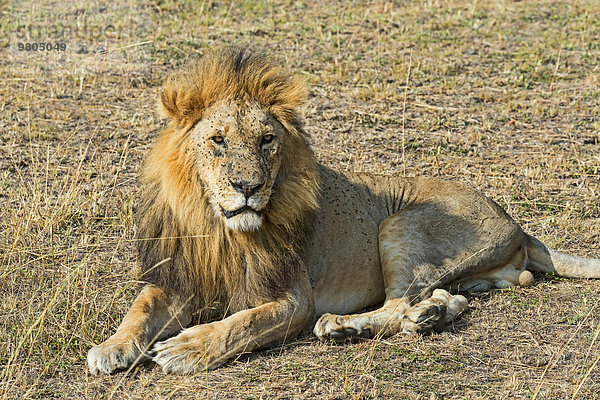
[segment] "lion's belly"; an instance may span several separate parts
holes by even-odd
[[[306,261],[313,288],[316,314],[331,313],[345,314],[355,312],[383,301],[385,296],[382,272],[380,264],[378,244],[378,231],[380,222],[386,217],[386,213],[366,186],[348,185],[345,176],[328,176],[323,188],[322,206],[315,219],[313,232],[309,240]]]
[[[308,268],[319,272],[310,277],[315,277],[313,284],[316,317],[325,313],[346,314],[357,312],[365,308],[383,301],[385,297],[384,287],[381,269],[378,260],[364,259],[354,252],[349,250],[340,258],[336,260],[327,257],[323,257]]]

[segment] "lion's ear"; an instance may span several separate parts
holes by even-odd
[[[192,100],[189,95],[185,95],[187,91],[170,83],[167,83],[161,93],[160,98],[162,113],[174,123],[180,126],[185,125],[191,119],[197,118],[201,107],[192,107]]]
[[[177,91],[172,88],[167,86],[162,91],[160,95],[161,106],[163,114],[167,117],[171,119],[177,118],[179,114],[177,106]]]
[[[162,91],[160,97],[162,113],[176,124],[179,125],[181,124],[185,116],[186,112],[186,108],[184,100],[182,95],[177,89],[170,85],[166,85]]]

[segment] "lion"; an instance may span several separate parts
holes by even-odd
[[[298,111],[306,99],[305,84],[261,53],[247,49],[227,48],[210,52],[167,81],[159,99],[168,123],[148,156],[142,172],[142,191],[136,214],[138,243],[144,287],[113,336],[89,350],[87,360],[91,374],[108,373],[151,359],[166,372],[189,373],[215,368],[237,355],[284,342],[311,327],[318,338],[338,342],[354,339],[441,331],[467,308],[467,299],[460,293],[533,284],[533,270],[573,277],[600,278],[600,260],[567,255],[551,249],[527,233],[493,201],[474,190],[454,182],[428,178],[339,172],[317,162]]]

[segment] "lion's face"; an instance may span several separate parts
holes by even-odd
[[[241,231],[257,230],[261,226],[281,165],[281,151],[285,130],[281,123],[271,114],[258,104],[226,99],[207,109],[202,120],[197,123],[190,133],[197,152],[198,171],[208,193],[214,210],[223,220],[228,228]]]

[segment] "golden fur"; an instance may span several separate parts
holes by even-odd
[[[231,313],[281,295],[295,276],[306,231],[306,220],[318,206],[318,174],[315,160],[296,112],[297,107],[305,100],[304,84],[268,61],[261,55],[237,49],[227,50],[209,53],[184,72],[169,79],[161,95],[162,108],[172,123],[161,134],[144,168],[142,182],[144,188],[137,214],[139,253],[144,271],[143,280],[174,291],[186,298],[193,297],[195,306],[206,306],[216,301],[221,302]],[[254,100],[271,112],[286,129],[287,133],[280,176],[280,186],[271,199],[266,220],[259,235],[229,230],[209,206],[209,194],[195,171],[196,165],[188,133],[210,105],[227,99]]]
[[[573,277],[600,277],[600,261],[566,255],[552,250],[528,234],[496,204],[475,191],[457,183],[425,178],[408,178],[339,172],[316,163],[296,110],[304,99],[304,85],[260,55],[241,49],[228,49],[209,53],[185,71],[169,79],[161,96],[162,108],[170,120],[169,126],[162,132],[145,165],[142,178],[143,190],[137,213],[139,253],[146,285],[114,335],[88,352],[88,363],[91,373],[109,373],[151,356],[164,371],[186,373],[217,367],[235,355],[284,341],[316,321],[313,332],[321,339],[340,341],[355,337],[423,332],[442,329],[467,307],[466,297],[451,294],[442,288],[473,291],[533,284],[530,268]],[[203,310],[217,302],[222,308],[221,320],[209,321]],[[382,302],[383,306],[367,313],[352,314]],[[187,327],[197,313],[198,325]]]

